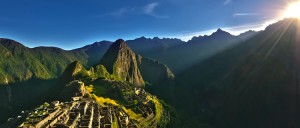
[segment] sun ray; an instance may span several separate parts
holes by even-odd
[[[287,18],[296,18],[300,19],[300,1],[295,1],[297,2],[293,2],[289,4],[284,14],[284,17]]]

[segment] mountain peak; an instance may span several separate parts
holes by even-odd
[[[112,48],[116,50],[125,48],[129,48],[125,41],[123,39],[119,39],[117,40],[111,45],[110,50]]]
[[[233,35],[228,32],[223,30],[219,28],[216,32],[213,33],[208,37],[213,38],[223,38],[232,37]]]
[[[218,28],[216,32],[226,32],[220,28]]]
[[[124,40],[120,39],[118,39],[112,44],[103,57],[100,62],[100,64],[101,64],[107,68],[107,71],[115,77],[115,79],[123,81],[127,81],[137,86],[142,86],[145,84],[143,79],[138,68],[137,58],[135,53],[128,47]]]
[[[122,39],[119,39],[114,42],[116,43],[124,43],[126,42]]]
[[[230,33],[219,28],[217,31],[212,34],[212,36],[215,35],[232,35]]]
[[[83,68],[83,67],[79,61],[75,61],[73,62],[70,64],[68,64],[70,65],[66,68],[70,70],[68,71],[70,71],[72,76],[76,74],[82,70]]]
[[[73,62],[67,66],[67,67],[63,73],[62,74],[59,81],[60,85],[64,85],[73,80],[73,77],[79,72],[83,70],[85,70],[81,63],[79,61],[75,61]]]
[[[236,37],[234,36],[228,32],[225,31],[219,28],[220,29],[216,29],[218,30],[212,33],[212,34],[208,36],[207,35],[201,36],[196,37],[198,36],[193,37],[191,40],[187,41],[189,42],[204,42],[208,41],[209,42],[215,40],[223,40],[231,38],[232,38]]]

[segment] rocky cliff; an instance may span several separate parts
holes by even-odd
[[[80,78],[93,79],[108,79],[122,81],[126,81],[136,86],[141,87],[145,85],[145,81],[152,84],[159,84],[159,82],[173,79],[174,75],[170,69],[164,64],[158,61],[147,58],[143,58],[143,57],[134,53],[127,45],[124,40],[118,39],[120,40],[115,41],[107,51],[102,59],[99,64],[96,65],[87,70],[77,61],[74,62],[68,66],[65,71],[61,77],[62,81],[65,81],[64,85],[73,80],[75,76],[80,76]]]
[[[144,81],[141,74],[138,66],[137,57],[135,53],[128,47],[124,40],[120,39],[113,43],[105,54],[100,62],[103,65],[107,68],[108,72],[114,76],[117,80],[127,81],[137,86],[141,86],[145,85]]]

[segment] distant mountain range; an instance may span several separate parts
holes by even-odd
[[[45,100],[49,90],[53,90],[53,86],[47,85],[42,81],[34,82],[39,84],[32,85],[29,81],[38,79],[47,80],[60,77],[60,82],[69,82],[75,78],[72,74],[80,75],[80,80],[89,79],[104,79],[115,80],[141,87],[160,98],[175,108],[183,122],[176,127],[239,128],[263,128],[267,127],[278,128],[287,127],[296,128],[300,127],[299,121],[300,117],[299,78],[300,51],[299,46],[299,19],[285,19],[267,27],[263,32],[249,31],[236,36],[219,29],[211,35],[195,37],[186,42],[177,39],[163,38],[147,38],[143,37],[126,41],[120,39],[114,42],[105,41],[99,42],[76,49],[67,51],[58,48],[46,47],[28,48],[17,42],[9,39],[0,39],[0,83],[7,86],[0,86],[0,102],[5,104],[0,105],[1,110],[15,110],[12,108],[19,108],[30,107],[27,103],[37,104]],[[30,100],[39,97],[37,103]],[[16,97],[23,98],[19,102]],[[18,82],[25,85],[20,87]],[[10,115],[4,111],[5,116]]]
[[[300,28],[298,19],[285,19],[269,26],[265,30],[255,34],[256,35],[232,48],[219,53],[202,62],[198,63],[177,75],[176,80],[173,84],[172,92],[156,93],[161,97],[171,103],[176,108],[187,115],[183,118],[190,118],[190,127],[205,126],[203,127],[237,128],[264,128],[268,127],[277,128],[287,127],[292,128],[296,128],[300,126],[299,119],[300,119],[299,76],[299,65],[300,61],[299,42],[299,32]]]
[[[59,48],[51,47],[43,47],[29,48],[16,41],[9,39],[2,39],[0,41],[0,53],[3,53],[0,57],[0,83],[5,84],[13,82],[27,80],[33,77],[44,79],[55,78],[61,74],[68,64],[76,60],[80,61],[85,67],[90,67],[98,63],[106,51],[112,43],[108,41],[95,42],[95,43],[76,49],[67,51]],[[173,72],[177,73],[215,54],[231,47],[254,35],[257,32],[245,33],[239,36],[234,36],[220,29],[216,31],[216,32],[209,36],[201,36],[192,38],[190,41],[186,42],[176,39],[165,38],[161,39],[156,37],[152,39],[143,37],[127,41],[127,44],[136,52],[143,56],[161,61],[169,66]]]

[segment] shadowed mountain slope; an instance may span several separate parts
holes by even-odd
[[[87,56],[85,56],[87,60],[86,66],[89,67],[93,66],[99,62],[107,50],[113,42],[107,41],[102,41],[100,42],[96,42],[90,45],[87,45],[81,48],[76,49],[72,50],[71,51],[75,54],[82,54]],[[81,62],[84,64],[86,63]]]
[[[239,36],[235,36],[225,31],[219,29],[211,35],[207,36],[208,35],[202,36],[194,37],[190,40],[186,42],[176,39],[163,38],[161,39],[156,37],[152,39],[143,37],[128,41],[128,45],[132,47],[133,51],[134,51],[143,56],[155,59],[161,61],[167,65],[177,74],[194,65],[195,64],[200,62],[214,55],[232,47],[240,43],[256,34],[256,32],[252,31],[243,34]]]
[[[299,34],[299,20],[295,19],[286,19],[268,27],[263,31],[241,44],[217,55],[184,71],[182,74],[178,75],[176,91],[173,92],[176,97],[172,99],[176,107],[189,114],[192,119],[200,121],[216,127],[224,127],[237,128],[242,127],[246,128],[259,127],[290,127],[295,128],[300,126],[298,119],[300,118],[299,79],[299,63],[300,65],[299,46],[300,41]]]

